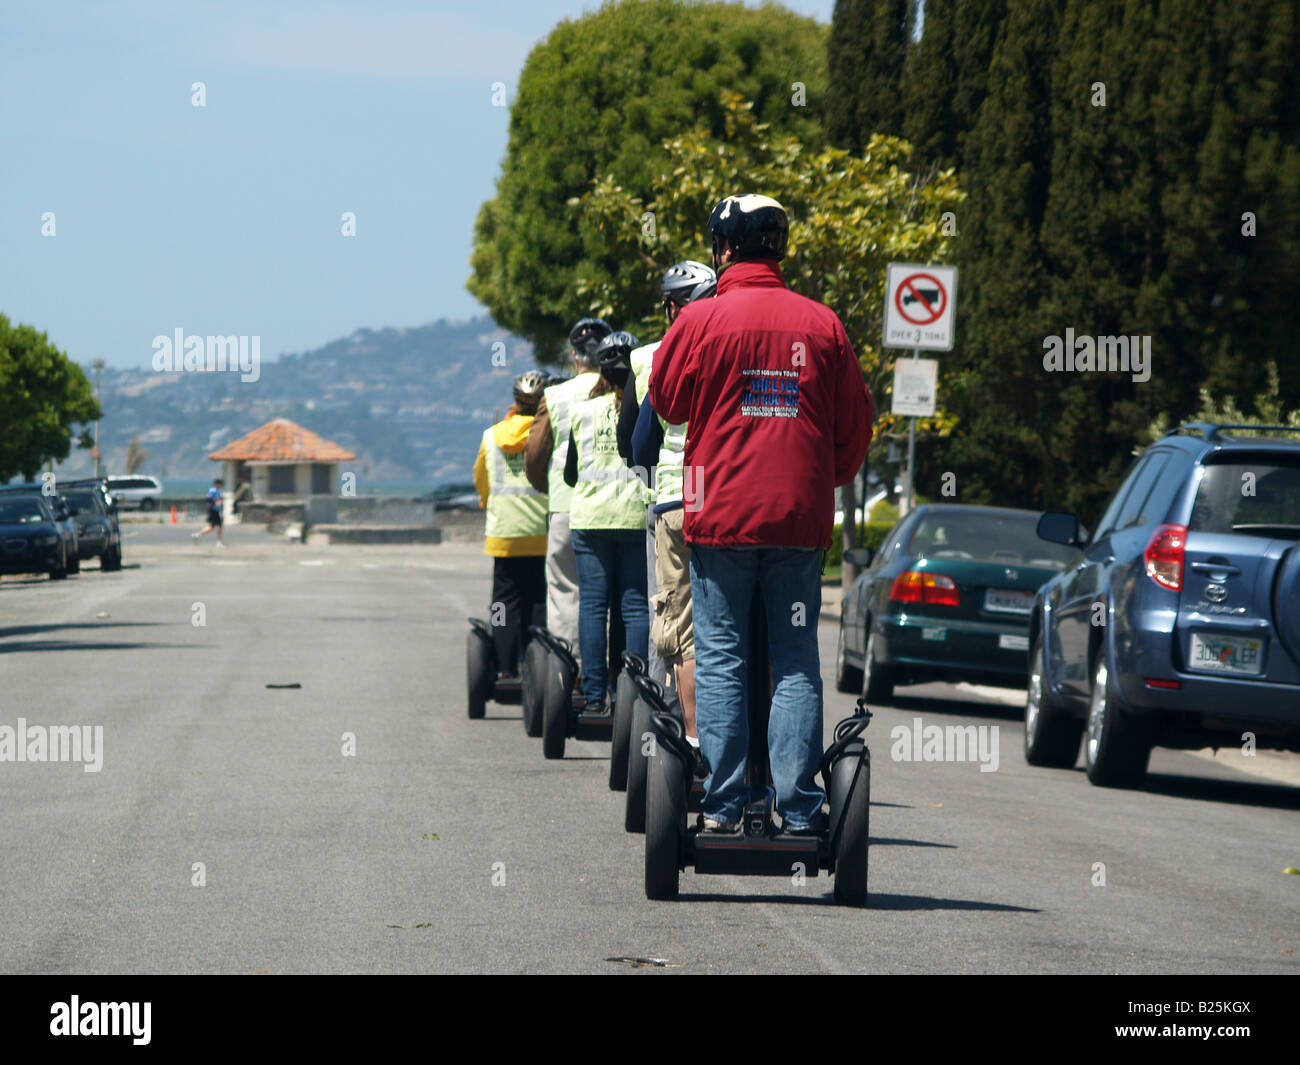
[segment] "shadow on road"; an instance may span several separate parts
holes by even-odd
[[[160,622],[99,621],[57,623],[34,625],[23,625],[0,628],[0,640],[13,637],[40,634],[70,629],[96,629],[126,627],[153,627],[164,624]]]
[[[66,630],[99,630],[120,628],[155,627],[165,624],[157,622],[130,622],[94,621],[89,622],[40,625],[25,625],[0,628],[0,654],[56,651],[127,650],[170,648],[187,649],[186,645],[149,642],[130,642],[114,643],[97,641],[83,642],[75,639],[23,640],[12,641],[13,637],[49,634]]]
[[[868,897],[868,908],[886,910],[959,910],[1030,913],[1040,913],[1039,909],[971,900],[939,898],[910,895],[896,895],[881,893],[870,893]]]
[[[910,839],[896,838],[870,837],[869,846],[888,845],[924,847],[950,849],[957,849],[957,845]]]
[[[1038,913],[1039,909],[972,900],[939,898],[923,896],[876,893],[869,891],[866,908],[882,910],[951,910]],[[839,909],[850,909],[837,904],[831,891],[815,896],[804,894],[756,894],[736,895],[712,893],[688,893],[684,891],[679,894],[679,902],[763,903],[827,906]]]
[[[1300,788],[1276,783],[1248,780],[1229,780],[1179,775],[1148,773],[1144,790],[1172,797],[1281,809],[1300,810]]]

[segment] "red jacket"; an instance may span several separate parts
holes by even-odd
[[[703,546],[788,546],[824,548],[831,546],[834,487],[849,482],[863,463],[872,435],[874,405],[841,320],[828,307],[787,290],[778,264],[770,261],[745,261],[731,265],[721,274],[716,297],[691,303],[683,308],[656,352],[647,393],[654,410],[671,423],[688,422],[684,476],[685,538]]]

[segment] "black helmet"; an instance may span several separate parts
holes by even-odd
[[[596,356],[602,377],[619,389],[625,388],[631,371],[630,352],[639,345],[638,339],[628,332],[620,331],[611,334],[602,341],[597,350]]]
[[[580,354],[593,355],[602,340],[613,332],[612,327],[602,319],[596,318],[584,318],[573,327],[569,335],[570,344],[575,352]]]
[[[785,210],[776,200],[760,194],[731,195],[716,205],[711,214],[708,227],[712,239],[715,262],[721,256],[723,239],[730,245],[736,260],[763,258],[780,260],[785,256],[789,226]]]
[[[607,370],[631,370],[630,354],[633,349],[640,346],[639,339],[624,330],[612,333],[602,340],[597,349],[596,354],[602,374]]]
[[[526,372],[515,379],[513,393],[516,407],[520,414],[530,414],[536,412],[545,388],[550,384],[545,373],[539,370],[532,370]]]
[[[679,305],[684,305],[697,299],[711,297],[716,291],[717,275],[713,268],[697,261],[685,260],[670,267],[663,276],[661,286],[662,297]]]

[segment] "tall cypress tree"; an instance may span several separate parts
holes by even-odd
[[[903,127],[903,72],[911,37],[914,0],[836,0],[828,48],[829,86],[826,130],[835,143],[856,153],[862,150],[874,132],[901,136]]]
[[[987,94],[964,144],[961,182],[969,197],[959,217],[958,347],[946,361],[944,405],[961,418],[957,435],[939,443],[926,459],[932,471],[958,471],[959,496],[963,501],[1033,504],[1046,497],[1048,452],[1043,438],[1051,424],[1053,400],[1043,390],[1040,305],[1046,289],[1039,232],[1046,206],[1051,143],[1049,71],[1055,48],[1063,0],[1009,0],[988,69]]]

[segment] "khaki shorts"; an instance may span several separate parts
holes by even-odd
[[[657,592],[652,600],[653,612],[650,636],[666,664],[675,665],[695,657],[693,634],[690,571],[690,551],[683,534],[684,509],[678,508],[659,515],[655,535]]]

